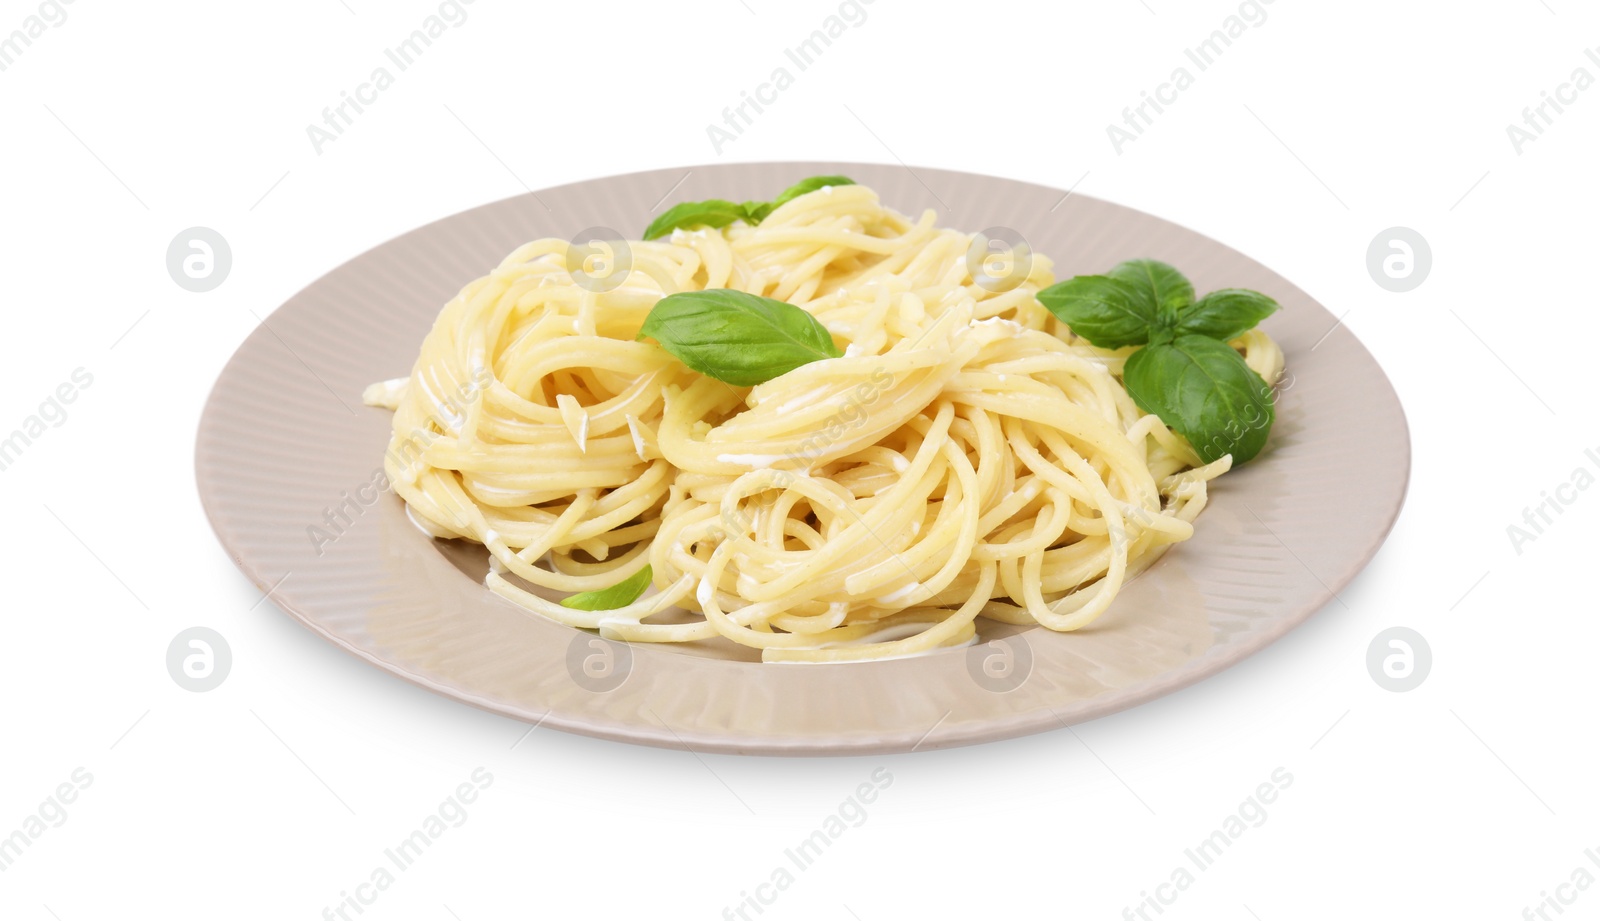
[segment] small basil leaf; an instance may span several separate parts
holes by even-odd
[[[744,206],[725,200],[713,199],[699,202],[682,202],[673,206],[656,218],[644,231],[643,240],[652,240],[666,235],[675,229],[703,226],[719,229],[747,216]]]
[[[744,211],[746,222],[752,225],[757,225],[769,215],[775,206],[771,203],[755,201],[746,201],[741,206]]]
[[[648,315],[637,338],[652,337],[689,368],[736,386],[753,386],[814,361],[842,356],[827,329],[807,311],[786,302],[730,289],[679,292],[659,299]]]
[[[780,194],[771,204],[771,208],[775,209],[793,199],[825,187],[855,185],[854,181],[848,177],[836,175],[810,177],[794,184]]]
[[[1178,334],[1198,334],[1224,341],[1230,340],[1253,328],[1280,307],[1272,298],[1258,292],[1242,289],[1219,289],[1208,294],[1192,305],[1178,312]]]
[[[1123,384],[1138,405],[1184,436],[1207,464],[1230,453],[1236,466],[1255,458],[1264,445],[1275,417],[1271,390],[1234,349],[1217,339],[1192,334],[1179,336],[1170,343],[1144,347],[1128,357],[1123,370]]]
[[[1129,285],[1153,309],[1161,324],[1170,326],[1176,319],[1178,311],[1194,302],[1194,289],[1184,275],[1170,265],[1155,260],[1140,259],[1121,262],[1106,275]]]
[[[625,607],[637,601],[652,582],[653,576],[652,567],[647,564],[638,572],[617,584],[605,589],[575,594],[561,600],[560,604],[565,607],[579,610],[592,611],[612,610]]]
[[[1154,303],[1145,301],[1128,283],[1107,276],[1091,275],[1076,277],[1050,286],[1037,293],[1037,299],[1076,334],[1103,348],[1116,348],[1146,343],[1152,327],[1161,327]]]

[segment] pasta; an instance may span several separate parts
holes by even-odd
[[[758,224],[675,231],[666,239],[625,243],[631,262],[616,287],[593,284],[567,264],[580,252],[559,238],[526,243],[444,306],[408,378],[369,387],[366,402],[395,410],[385,472],[417,524],[436,537],[479,541],[491,554],[487,588],[539,615],[625,641],[677,643],[721,638],[758,650],[768,662],[835,662],[911,655],[973,641],[976,618],[1076,631],[1102,615],[1126,582],[1192,533],[1210,481],[1230,469],[1229,456],[1205,465],[1185,439],[1136,405],[1118,379],[1130,348],[1107,351],[1078,338],[1035,298],[1054,278],[1048,258],[936,226],[932,210],[913,220],[884,207],[870,187],[825,187],[780,204]],[[727,287],[796,304],[820,321],[843,349],[843,357],[814,361],[753,387],[737,387],[692,371],[655,343],[635,340],[652,306],[666,294]],[[546,597],[605,589],[651,566],[653,590],[619,609],[579,611]],[[1266,382],[1279,378],[1283,354],[1267,335],[1253,329],[1230,343]]]

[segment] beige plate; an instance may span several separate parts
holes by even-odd
[[[289,614],[339,647],[423,687],[522,720],[607,738],[704,751],[773,754],[837,754],[931,749],[1024,735],[1101,716],[1157,697],[1220,671],[1274,641],[1330,600],[1374,555],[1401,509],[1411,456],[1402,406],[1374,359],[1329,312],[1274,272],[1219,243],[1143,213],[1056,189],[982,175],[866,164],[764,162],[637,173],[562,186],[476,208],[417,229],[343,264],[293,297],[246,340],[220,376],[201,419],[196,452],[198,489],[217,536],[244,572]],[[663,199],[764,199],[802,176],[848,174],[906,214],[937,207],[940,222],[971,231],[1008,226],[1054,260],[1058,277],[1103,271],[1124,258],[1153,257],[1177,265],[1201,291],[1236,286],[1266,291],[1284,305],[1264,326],[1283,345],[1292,382],[1282,394],[1270,446],[1256,461],[1218,481],[1194,536],[1125,589],[1102,620],[1075,635],[989,626],[985,644],[921,657],[864,664],[765,666],[716,649],[607,645],[594,636],[526,613],[483,588],[483,549],[430,540],[409,523],[396,496],[372,492],[389,432],[389,412],[362,406],[359,394],[370,382],[406,375],[442,303],[524,241],[605,226],[636,238]],[[363,510],[320,555],[307,531],[349,496]]]

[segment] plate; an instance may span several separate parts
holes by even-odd
[[[469,210],[409,232],[339,266],[290,299],[248,337],[220,375],[201,417],[195,457],[199,493],[216,534],[241,569],[287,614],[346,652],[431,690],[527,722],[611,739],[701,751],[770,754],[855,754],[926,750],[1018,736],[1095,718],[1185,687],[1260,650],[1320,609],[1374,556],[1400,510],[1409,477],[1410,447],[1402,405],[1375,360],[1331,313],[1270,269],[1200,234],[1129,208],[1025,182],[944,170],[852,163],[754,163],[640,172],[551,188]],[[610,227],[633,239],[666,203],[702,198],[763,199],[803,176],[842,173],[876,189],[886,204],[911,216],[935,207],[940,224],[969,231],[1008,228],[1055,261],[1057,277],[1098,272],[1126,258],[1151,257],[1176,265],[1202,290],[1239,286],[1268,292],[1284,306],[1263,327],[1284,347],[1288,372],[1268,450],[1215,484],[1194,536],[1128,585],[1100,621],[1072,635],[981,623],[979,644],[907,659],[830,665],[761,665],[720,647],[683,648],[615,643],[523,611],[482,586],[487,556],[480,547],[432,540],[410,523],[399,498],[379,488],[391,414],[360,403],[366,384],[407,374],[441,305],[526,240]]]

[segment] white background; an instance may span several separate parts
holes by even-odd
[[[1280,0],[1120,155],[1105,130],[1239,7],[1233,0],[975,3],[878,0],[735,141],[715,151],[705,130],[839,7],[833,0],[527,4],[480,0],[320,156],[305,133],[438,6],[434,0],[120,3],[81,0],[0,73],[1,434],[11,431],[80,366],[94,377],[67,415],[0,475],[6,517],[0,837],[17,829],[80,766],[94,781],[0,878],[0,915],[8,919],[321,918],[480,765],[495,778],[469,812],[361,917],[471,921],[521,917],[722,918],[880,766],[895,778],[867,815],[756,919],[1123,918],[1279,766],[1295,778],[1266,815],[1168,907],[1163,919],[1520,918],[1600,849],[1592,735],[1598,626],[1592,585],[1600,493],[1586,492],[1519,554],[1506,532],[1600,447],[1594,413],[1597,90],[1588,90],[1519,154],[1505,128],[1567,79],[1600,40],[1600,15],[1576,0],[1500,0],[1478,3]],[[480,203],[542,187],[626,171],[710,162],[806,159],[896,161],[1022,178],[1127,204],[1198,229],[1271,265],[1340,315],[1389,373],[1407,408],[1416,455],[1407,508],[1381,554],[1332,606],[1264,653],[1179,695],[1067,730],[989,746],[882,758],[775,760],[660,751],[535,730],[431,695],[350,659],[285,618],[236,571],[207,528],[192,483],[193,430],[212,380],[263,315],[329,268],[404,230]],[[190,694],[168,677],[164,652],[177,631],[203,623],[229,639],[235,667],[217,691]],[[1433,246],[1432,276],[1410,294],[1380,290],[1364,265],[1369,241],[1394,224],[1416,228]],[[205,295],[179,290],[164,268],[168,241],[198,224],[230,240],[235,264],[224,285]],[[1418,629],[1433,647],[1434,671],[1414,692],[1383,691],[1364,665],[1368,642],[1395,624]],[[0,37],[40,8],[35,0],[2,0]],[[1600,912],[1600,889],[1566,889],[1578,918]]]

